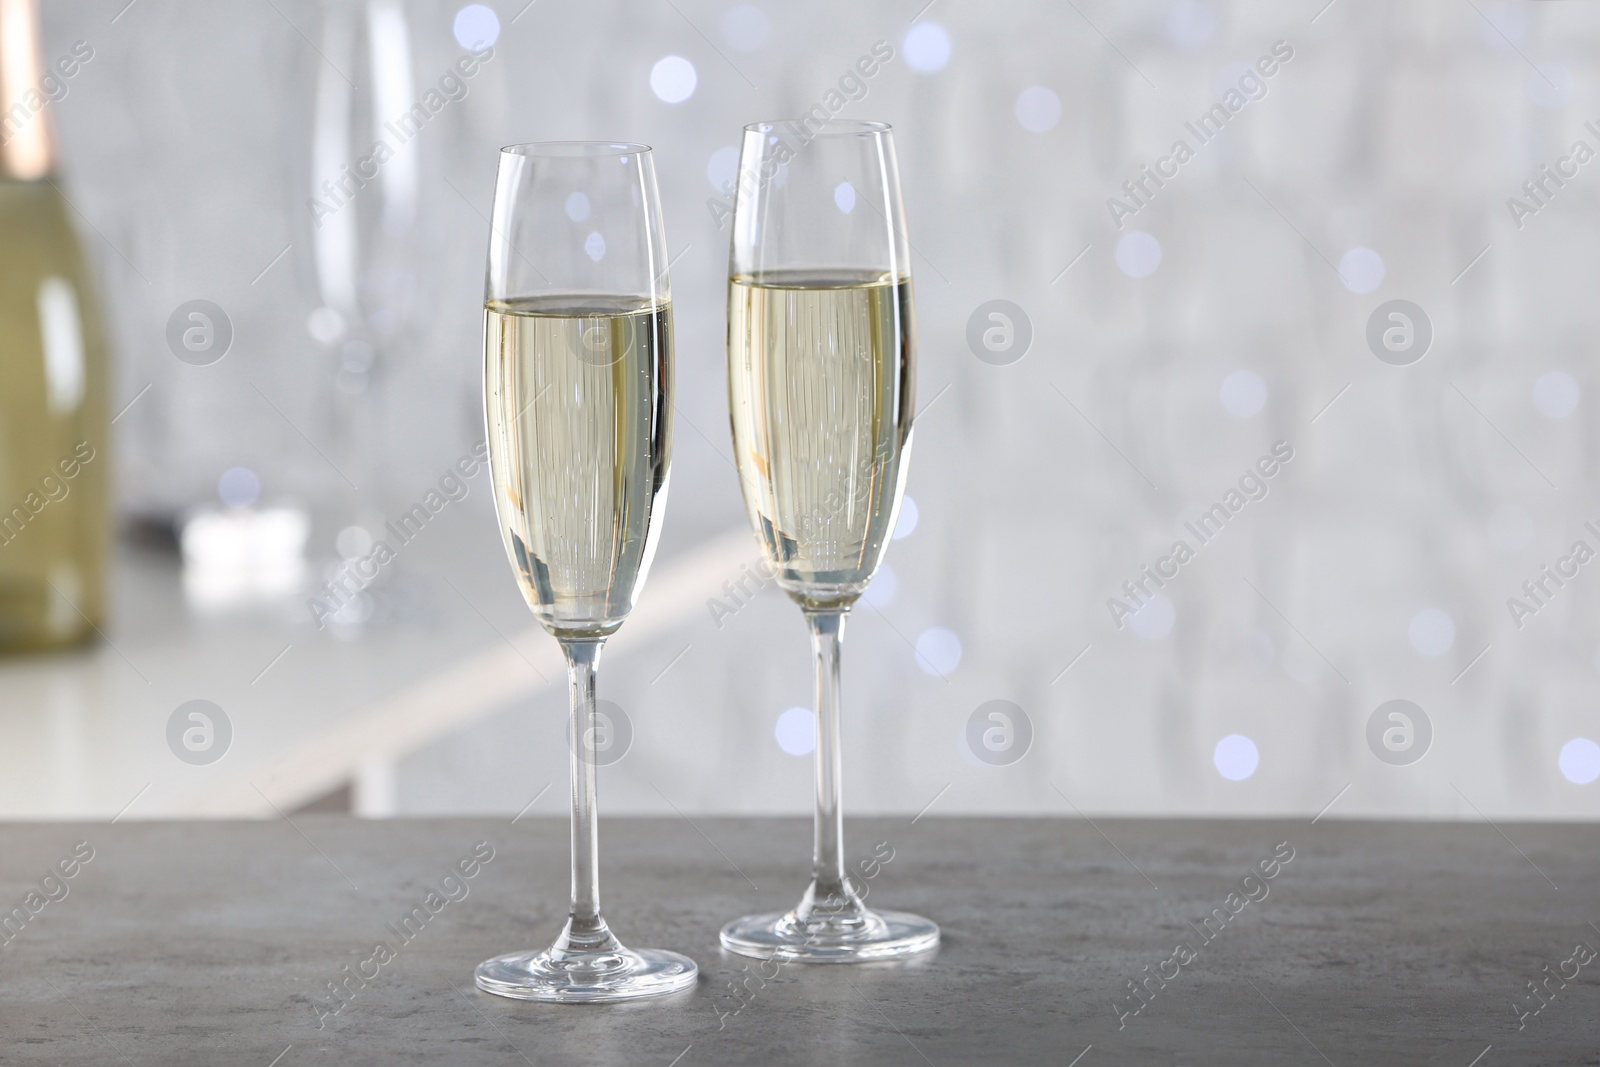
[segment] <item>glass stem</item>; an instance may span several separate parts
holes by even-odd
[[[814,837],[812,900],[818,904],[828,901],[843,904],[850,896],[844,869],[842,833],[840,709],[841,700],[840,655],[846,610],[805,612],[811,633],[815,663],[816,745],[816,783],[817,791]]]
[[[567,663],[571,706],[570,771],[572,798],[571,847],[571,875],[572,897],[570,917],[562,939],[565,948],[574,951],[600,951],[615,944],[601,914],[598,883],[598,833],[596,799],[596,769],[592,742],[596,725],[596,674],[604,639],[583,640],[569,639],[560,641]]]

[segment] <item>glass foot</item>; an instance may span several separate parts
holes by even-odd
[[[665,950],[631,950],[618,946],[610,951],[588,952],[530,951],[503,955],[480,964],[476,970],[477,988],[492,994],[520,1000],[573,1003],[608,1002],[663,995],[692,987],[697,980],[698,966],[688,957]]]
[[[909,913],[860,909],[837,915],[815,914],[804,920],[794,912],[745,917],[723,927],[720,937],[722,945],[731,952],[756,958],[815,963],[847,963],[896,959],[931,951],[939,946],[940,934],[938,926],[930,920]]]

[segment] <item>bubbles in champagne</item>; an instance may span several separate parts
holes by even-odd
[[[747,509],[779,584],[803,605],[849,605],[858,597],[882,558],[900,485],[912,416],[910,282],[883,274],[786,272],[730,281],[729,374],[735,452]]]
[[[653,554],[669,461],[670,313],[668,306],[630,297],[568,297],[493,303],[486,310],[485,344],[490,392],[488,399],[490,459],[502,532],[525,598],[542,624],[556,636],[601,636],[614,631],[630,611]]]

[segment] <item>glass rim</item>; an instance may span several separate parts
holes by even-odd
[[[885,122],[870,120],[838,119],[831,118],[814,131],[809,131],[809,138],[828,137],[868,137],[892,132],[892,126]],[[763,133],[782,132],[785,128],[779,120],[754,122],[743,126],[744,133]]]
[[[585,140],[559,140],[520,143],[502,146],[499,150],[501,154],[533,158],[565,158],[590,159],[629,155],[649,155],[653,151],[651,146],[637,143]]]

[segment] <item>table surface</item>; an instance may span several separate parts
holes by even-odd
[[[561,1064],[1078,1064],[1425,1063],[1484,1067],[1600,1063],[1599,960],[1563,984],[1576,944],[1600,948],[1600,827],[1581,824],[1432,824],[1351,822],[894,818],[849,822],[850,856],[892,856],[868,882],[872,902],[934,917],[945,930],[940,951],[911,964],[761,967],[716,948],[717,928],[735,915],[790,905],[804,886],[811,828],[799,819],[608,820],[602,827],[602,885],[608,918],[626,943],[686,952],[702,966],[698,988],[665,998],[607,1006],[536,1005],[493,998],[472,987],[473,965],[492,954],[549,942],[563,921],[568,884],[566,823],[550,819],[374,821],[308,814],[277,822],[0,825],[0,909],[36,910],[0,951],[0,1058],[9,1064]],[[346,965],[372,976],[335,1015],[316,1008]],[[1173,976],[1139,1014],[1119,1020],[1144,969]],[[1511,1005],[1538,979],[1556,994],[1519,1029]],[[90,858],[41,896],[27,896],[74,849]],[[469,880],[443,880],[473,849],[494,854]],[[1256,863],[1293,850],[1269,882],[1244,882]],[[404,943],[390,927],[418,907],[429,919]],[[1202,921],[1219,907],[1230,920],[1207,942]],[[1195,953],[1186,965],[1164,964],[1181,942]],[[397,949],[388,962],[368,965],[380,940]]]

